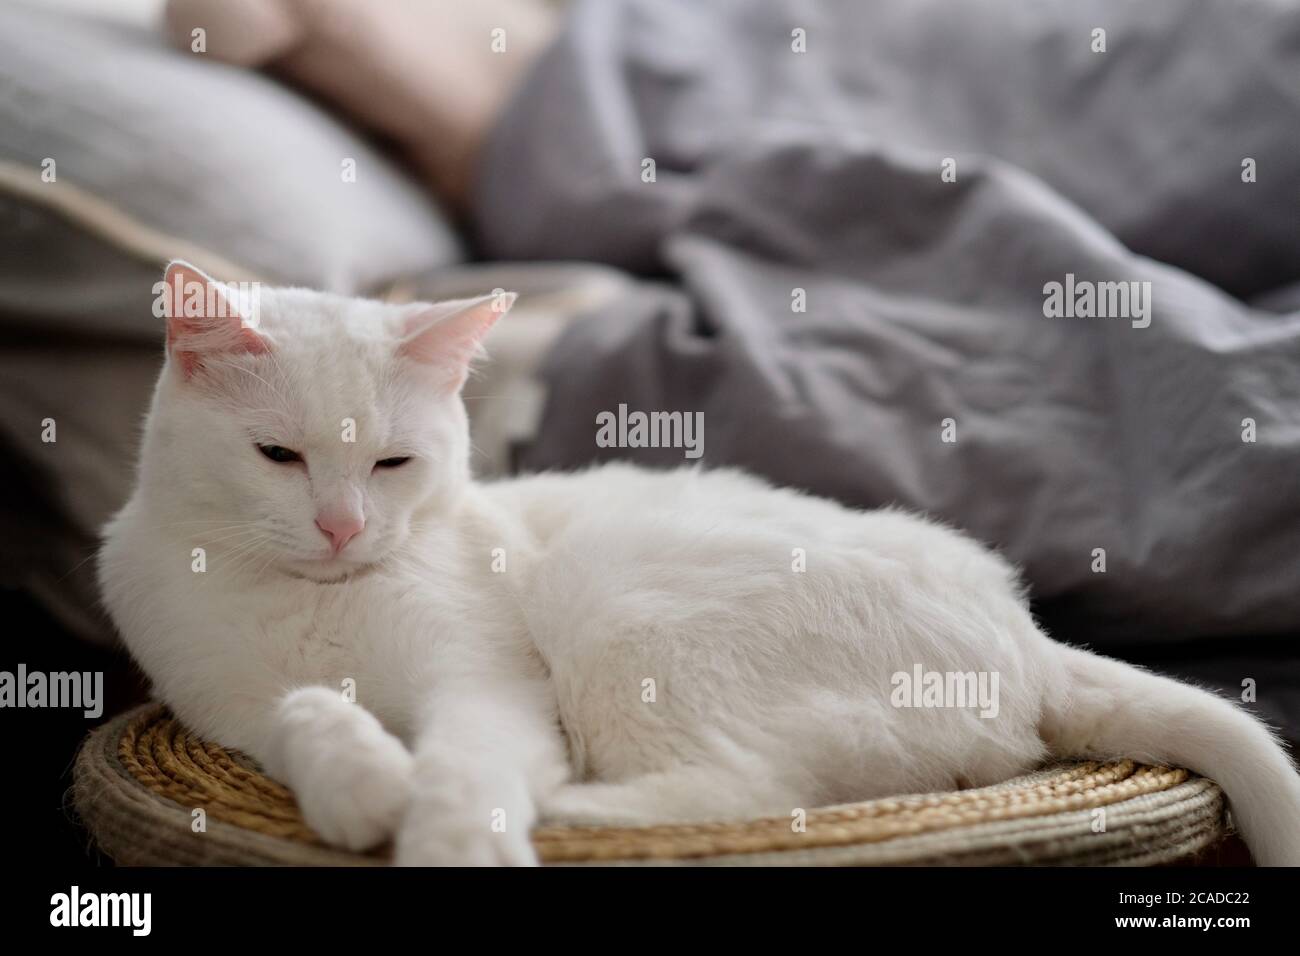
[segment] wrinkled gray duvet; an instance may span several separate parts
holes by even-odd
[[[1300,10],[1268,2],[1062,2],[895,0],[805,3],[597,0],[581,5],[496,129],[482,169],[476,213],[479,247],[489,257],[598,259],[646,277],[624,301],[573,326],[548,363],[549,404],[527,467],[569,467],[618,455],[664,466],[687,462],[682,449],[598,448],[596,415],[617,409],[704,412],[704,464],[737,465],[857,506],[907,505],[963,527],[1020,563],[1044,611],[1093,640],[1300,632],[1300,263]]]

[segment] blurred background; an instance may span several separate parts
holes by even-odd
[[[161,361],[162,327],[152,313],[153,287],[169,258],[185,258],[222,280],[258,280],[403,301],[517,290],[522,300],[488,344],[492,360],[467,393],[478,474],[492,476],[625,456],[657,467],[683,464],[680,449],[598,449],[593,416],[618,406],[705,412],[705,465],[737,465],[861,508],[900,503],[947,520],[1002,548],[1025,569],[1040,616],[1055,635],[1241,696],[1244,680],[1255,682],[1257,712],[1300,739],[1300,214],[1300,16],[1288,4],[1179,2],[1149,12],[1122,3],[738,2],[499,0],[42,0],[0,0],[0,452],[4,453],[0,583],[6,631],[0,670],[104,671],[105,719],[147,697],[147,686],[117,646],[93,580],[98,530],[129,493],[139,424]],[[95,861],[64,805],[73,753],[90,725],[77,711],[0,713],[8,754],[22,766],[20,842],[49,860]],[[1154,324],[1045,319],[1041,288],[1067,274],[1153,286]]]

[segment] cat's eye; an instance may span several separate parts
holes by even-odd
[[[282,446],[274,445],[262,445],[258,444],[258,449],[265,457],[274,462],[279,463],[289,463],[303,461],[302,456],[298,453]]]
[[[395,468],[405,464],[411,460],[411,456],[396,456],[378,460],[375,464],[375,468]]]

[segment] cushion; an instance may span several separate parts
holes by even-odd
[[[541,826],[532,835],[544,864],[711,865],[1149,865],[1183,861],[1218,841],[1226,832],[1224,796],[1215,783],[1185,771],[1121,761],[1062,763],[989,788],[872,800],[848,805],[808,810],[804,827],[795,827],[791,816],[732,822],[706,822],[645,827]],[[120,863],[134,865],[383,865],[389,861],[388,849],[362,855],[327,847],[304,823],[289,789],[263,775],[249,758],[196,738],[159,705],[149,704],[120,716],[92,733],[76,761],[74,795],[77,811],[102,851]],[[203,809],[204,831],[194,832],[197,809]]]

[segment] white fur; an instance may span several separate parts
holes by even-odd
[[[251,753],[296,790],[308,822],[329,841],[360,849],[395,837],[399,863],[533,864],[528,831],[537,818],[634,823],[764,815],[877,796],[991,784],[1031,769],[1049,756],[1126,756],[1185,765],[1220,780],[1258,860],[1300,864],[1300,779],[1265,729],[1242,711],[1204,692],[1050,641],[1035,625],[1011,567],[958,533],[895,511],[857,512],[729,470],[650,472],[623,465],[481,485],[468,478],[465,412],[456,391],[438,388],[421,363],[396,354],[413,310],[295,290],[263,290],[261,328],[269,353],[212,355],[192,379],[169,360],[148,416],[136,493],[107,529],[100,569],[104,596],[123,637],[164,701],[199,734]],[[936,671],[998,671],[999,716],[983,720],[973,708],[900,709],[890,705],[891,675],[919,664]],[[339,494],[361,500],[367,526],[335,562],[313,522],[314,511]],[[254,443],[277,444],[303,452],[307,466],[268,462]],[[370,472],[375,460],[408,451],[416,459],[398,470]],[[340,441],[342,419],[356,419],[357,442]],[[207,571],[192,571],[193,548],[206,548]],[[792,570],[794,548],[805,549],[807,571]]]

